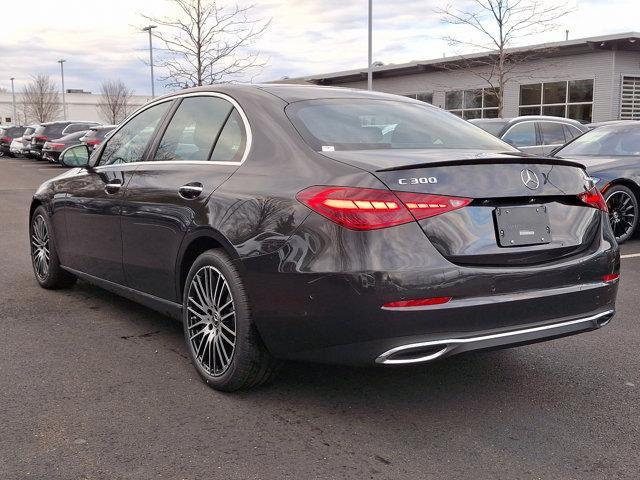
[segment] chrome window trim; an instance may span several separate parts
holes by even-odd
[[[240,115],[243,121],[246,134],[246,141],[245,150],[241,159],[239,162],[220,161],[182,160],[177,160],[161,161],[155,160],[135,162],[130,162],[125,164],[109,165],[98,165],[94,167],[95,170],[111,167],[126,165],[155,164],[186,164],[219,165],[242,165],[248,156],[253,142],[253,137],[250,123],[246,114],[238,102],[233,98],[226,94],[218,92],[193,92],[173,95],[171,97],[159,99],[151,102],[141,107],[134,112],[118,127],[110,132],[109,140],[133,118],[144,111],[154,106],[167,102],[172,102],[175,100],[183,98],[208,96],[220,98],[230,102]]]

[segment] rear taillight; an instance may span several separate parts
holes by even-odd
[[[36,141],[42,142],[46,142],[48,139],[48,137],[43,135],[40,135],[33,137]]]
[[[86,143],[86,145],[95,146],[101,143],[101,140],[97,139],[92,139],[94,140],[88,140],[84,143]]]
[[[7,136],[3,136],[5,137],[0,137],[0,142],[11,142],[12,140],[12,138]]]
[[[414,216],[418,220],[431,217],[462,208],[469,204],[473,200],[465,198],[437,195],[400,192],[394,192]]]
[[[598,209],[604,212],[608,212],[607,204],[604,198],[600,192],[595,186],[590,190],[582,193],[578,195],[578,198],[585,204],[593,208]]]
[[[406,223],[430,217],[461,208],[470,203],[470,199],[427,194],[423,194],[364,188],[323,186],[314,186],[299,192],[296,198],[303,203],[318,213],[341,225],[354,230],[369,230],[389,227]]]
[[[44,145],[50,149],[57,150],[61,150],[64,148],[65,144],[61,143],[48,143]]]
[[[612,283],[618,280],[620,276],[620,274],[619,273],[616,273],[612,274],[608,274],[603,276],[603,281],[606,283]]]

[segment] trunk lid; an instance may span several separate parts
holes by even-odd
[[[581,164],[562,159],[467,151],[417,151],[377,150],[365,152],[322,152],[326,156],[370,171],[390,189],[397,192],[411,192],[473,199],[471,203],[463,208],[420,220],[419,224],[431,242],[446,259],[461,265],[482,265],[486,266],[529,265],[550,262],[585,251],[591,246],[600,230],[602,212],[581,202],[577,196],[590,188],[590,180]]]

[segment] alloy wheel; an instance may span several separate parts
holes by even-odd
[[[42,215],[38,215],[33,219],[32,226],[32,233],[31,237],[32,255],[33,263],[36,274],[40,280],[44,280],[49,272],[50,260],[50,256],[49,237],[47,225]]]
[[[632,199],[628,193],[624,191],[614,191],[606,200],[609,211],[609,219],[616,239],[625,238],[630,232],[634,226],[637,213]]]
[[[188,292],[187,307],[187,316],[189,341],[197,362],[210,376],[220,376],[228,369],[234,355],[236,338],[236,315],[233,297],[227,281],[219,270],[212,266],[204,266],[196,272],[191,281]]]

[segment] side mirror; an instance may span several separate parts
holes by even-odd
[[[70,147],[61,152],[59,159],[59,163],[64,166],[71,167],[78,167],[85,168],[89,166],[90,153],[88,147],[83,144]]]

